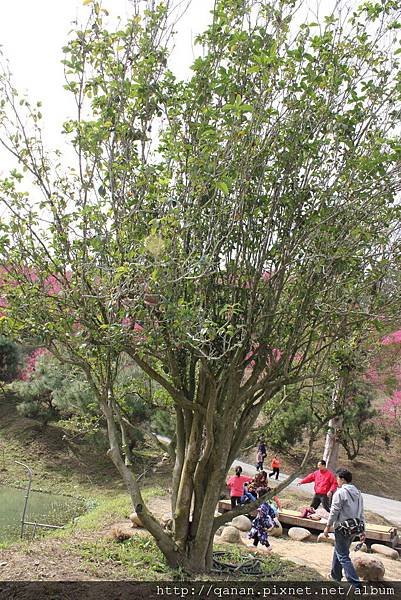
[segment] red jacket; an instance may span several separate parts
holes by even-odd
[[[251,476],[240,475],[240,476],[235,475],[228,478],[227,485],[230,490],[230,497],[234,496],[239,497],[243,495],[243,489],[244,483],[248,483],[252,480]]]
[[[328,491],[334,492],[337,488],[337,484],[335,475],[331,471],[327,470],[323,472],[316,470],[316,471],[308,475],[300,481],[301,484],[308,483],[314,481],[314,490],[315,494],[327,495]]]

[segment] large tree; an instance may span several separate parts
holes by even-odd
[[[199,52],[188,79],[180,82],[168,67],[172,3],[132,1],[132,16],[114,30],[106,28],[107,15],[99,2],[91,1],[88,24],[75,32],[65,49],[66,88],[76,99],[77,115],[63,125],[76,153],[75,166],[67,167],[67,158],[45,151],[41,136],[41,108],[17,93],[6,66],[1,76],[0,141],[20,163],[0,184],[1,199],[9,209],[1,237],[8,327],[23,336],[36,337],[62,360],[81,367],[92,386],[107,422],[111,457],[130,491],[134,506],[171,565],[195,572],[210,569],[214,531],[231,516],[213,516],[223,482],[243,440],[264,405],[285,386],[312,379],[338,344],[369,327],[373,318],[386,313],[379,301],[366,312],[364,301],[395,259],[395,199],[399,187],[398,164],[401,148],[394,130],[400,115],[397,2],[367,3],[353,13],[341,13],[341,4],[320,22],[299,25],[298,0],[215,0],[211,25],[197,41]],[[113,391],[120,354],[127,353],[143,371],[169,392],[176,416],[175,455],[172,488],[173,534],[169,536],[144,505],[130,457],[126,422]],[[26,171],[38,188],[28,193],[20,185]]]

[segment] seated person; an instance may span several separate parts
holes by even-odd
[[[244,483],[243,491],[243,495],[241,498],[240,503],[243,504],[254,501],[257,499],[257,493],[254,485],[253,482],[249,482],[251,483]]]
[[[256,488],[259,487],[263,487],[263,488],[267,487],[267,484],[268,480],[266,471],[261,470],[263,471],[256,473],[255,477],[254,477],[253,481],[255,484]]]
[[[271,489],[268,484],[268,479],[266,471],[263,471],[256,474],[253,480],[257,494],[259,491],[261,496],[266,494]]]

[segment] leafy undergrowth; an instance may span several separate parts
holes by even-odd
[[[77,546],[67,548],[78,553],[85,566],[87,571],[96,577],[116,579],[153,580],[173,579],[175,574],[167,565],[161,553],[152,539],[147,536],[135,535],[128,540],[119,543],[109,539],[103,539],[90,542],[83,542]]]

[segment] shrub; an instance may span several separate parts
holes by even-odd
[[[4,336],[0,336],[0,382],[7,383],[13,381],[17,377],[20,365],[20,355],[17,344]]]

